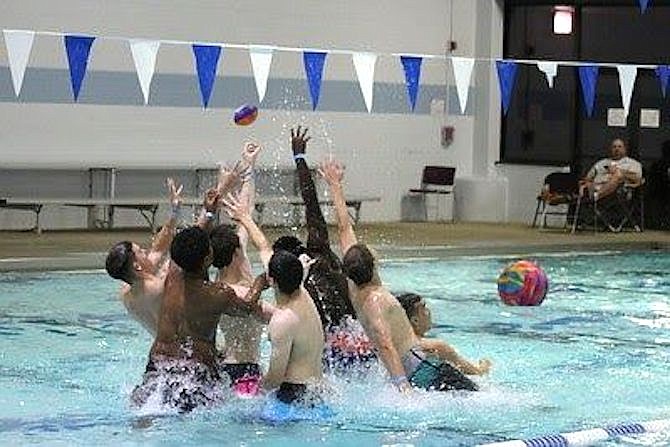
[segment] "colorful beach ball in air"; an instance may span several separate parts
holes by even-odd
[[[548,287],[548,281],[546,273],[538,266],[532,262],[525,260],[521,260],[508,265],[500,275],[497,282],[499,295],[503,302],[508,305],[519,306],[537,306],[541,304],[546,295]]]
[[[258,108],[253,105],[245,104],[237,108],[234,112],[234,120],[237,125],[246,126],[252,124],[256,119],[258,115]]]

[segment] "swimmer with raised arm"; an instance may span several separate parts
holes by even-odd
[[[407,315],[399,302],[384,286],[379,276],[375,257],[366,245],[358,243],[347,210],[342,182],[344,175],[343,167],[333,160],[322,164],[320,172],[328,183],[336,210],[340,248],[345,254],[343,260],[343,269],[350,280],[351,290],[350,296],[360,322],[375,346],[378,355],[389,373],[391,381],[401,392],[408,392],[412,386],[425,389],[444,391],[452,389],[476,390],[477,386],[460,372],[447,363],[442,363],[437,367],[428,361],[428,355],[421,349],[419,337],[415,334]]]
[[[129,315],[139,322],[151,335],[155,336],[158,324],[159,313],[163,295],[164,283],[168,267],[167,253],[175,233],[181,201],[182,186],[177,186],[172,179],[168,177],[167,182],[171,211],[168,219],[154,239],[150,249],[144,249],[137,244],[129,241],[118,242],[110,250],[106,259],[106,270],[112,278],[123,281],[120,295]]]
[[[356,315],[350,300],[346,277],[343,273],[340,259],[331,249],[327,225],[319,204],[316,188],[306,158],[306,151],[308,140],[307,129],[291,129],[291,145],[298,175],[300,190],[305,205],[306,223],[308,234],[306,247],[300,240],[292,236],[281,237],[273,245],[274,250],[287,250],[298,256],[307,256],[313,262],[306,269],[306,279],[303,285],[313,300],[319,313],[327,340],[324,360],[327,367],[338,372],[349,372],[352,368],[367,367],[375,358],[370,341],[356,320]]]
[[[263,387],[268,390],[277,389],[276,396],[280,401],[289,404],[303,404],[310,405],[320,401],[320,387],[322,376],[322,356],[324,345],[324,335],[319,315],[316,306],[303,286],[305,259],[300,259],[290,252],[283,250],[273,251],[264,235],[252,219],[245,204],[233,196],[229,196],[224,203],[231,217],[245,227],[259,251],[262,263],[267,269],[271,284],[275,291],[276,305],[271,314],[268,329],[271,346],[271,356],[269,369],[262,382]]]
[[[150,248],[145,249],[130,241],[123,241],[116,244],[111,248],[106,259],[106,270],[111,277],[125,282],[121,290],[121,296],[128,313],[141,324],[152,336],[156,335],[159,314],[163,296],[164,283],[169,263],[167,253],[174,236],[180,210],[182,186],[177,186],[172,179],[168,177],[167,182],[171,210],[168,220],[156,236]],[[202,211],[197,224],[203,228],[211,227],[217,208],[217,200],[232,189],[240,175],[240,164],[231,169],[222,167],[219,177],[217,187],[209,190],[205,195]]]
[[[239,396],[250,396],[258,394],[261,376],[259,357],[262,323],[253,317],[234,317],[223,315],[219,325],[220,330],[226,339],[223,351],[224,363],[223,368],[230,377],[231,385]],[[253,283],[253,275],[247,254],[248,234],[244,225],[238,225],[236,232],[230,225],[218,225],[210,234],[214,257],[213,265],[218,269],[216,282],[228,285],[237,293],[238,297],[244,297]],[[240,202],[246,205],[249,216],[254,208],[255,187],[253,170],[261,147],[253,143],[246,143],[242,155],[243,164],[242,185],[240,193]],[[271,305],[264,303],[268,321],[272,309]]]
[[[257,277],[244,297],[240,298],[232,288],[220,283],[213,283],[205,279],[213,257],[209,237],[206,231],[198,227],[190,227],[177,234],[171,244],[170,253],[172,261],[165,283],[165,291],[156,338],[152,346],[142,384],[133,391],[131,398],[134,405],[141,406],[153,399],[158,399],[161,404],[176,409],[181,412],[188,412],[200,406],[209,406],[218,402],[225,396],[221,389],[221,377],[217,362],[218,356],[215,344],[217,326],[223,314],[243,317],[251,314],[262,317],[262,309],[258,302],[261,292],[268,286],[265,273]]]

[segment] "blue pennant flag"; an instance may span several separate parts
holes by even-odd
[[[64,38],[69,67],[74,100],[77,101],[83,79],[85,75],[90,51],[92,44],[95,39],[95,37],[67,35]]]
[[[663,97],[665,97],[667,90],[668,82],[670,79],[670,65],[661,65],[656,68],[656,73],[659,79],[661,85],[661,89]]]
[[[192,45],[195,60],[196,70],[198,77],[201,95],[204,108],[207,108],[216,76],[217,67],[221,52],[221,46],[197,45]]]
[[[516,62],[512,61],[498,60],[496,63],[502,102],[504,115],[506,115],[510,107],[512,94],[513,91],[518,70],[518,66]]]
[[[304,52],[303,55],[304,66],[307,78],[310,93],[312,102],[313,110],[315,110],[319,101],[323,70],[327,53],[323,52]]]
[[[414,111],[418,94],[421,70],[422,57],[401,56],[401,61],[403,66],[409,99],[412,111]]]
[[[583,99],[588,117],[592,117],[594,110],[596,92],[596,88],[599,72],[599,67],[588,65],[578,67],[581,86],[582,87]]]
[[[650,0],[639,0],[639,2],[640,8],[642,13],[646,12]]]

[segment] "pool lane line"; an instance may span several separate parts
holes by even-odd
[[[656,420],[639,423],[629,423],[587,430],[550,435],[522,440],[512,440],[494,443],[482,444],[478,447],[565,447],[588,446],[601,441],[627,435],[660,432],[670,430],[670,419],[663,420]]]

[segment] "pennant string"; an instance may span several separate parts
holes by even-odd
[[[128,37],[95,35],[96,39],[126,41],[134,39],[151,40],[158,41],[162,44],[171,45],[188,45],[217,46],[224,48],[237,49],[247,49],[262,46],[281,52],[294,52],[298,53],[309,52],[326,52],[330,54],[334,54],[353,55],[361,51],[353,50],[332,48],[328,49],[316,48],[304,48],[266,45],[260,44],[240,44],[220,42],[196,41],[189,41],[169,39],[159,39],[147,37]],[[505,59],[511,62],[526,65],[535,65],[539,62],[548,62],[555,63],[562,66],[573,66],[577,67],[585,65],[616,68],[621,62],[589,62],[554,60],[520,59]],[[419,57],[423,59],[452,60],[452,56],[448,55],[425,54],[408,52],[390,53],[371,51],[379,56],[387,56],[398,58],[402,56]],[[68,34],[86,35],[86,33],[42,31],[34,31],[36,35],[52,36],[61,37]],[[494,62],[501,59],[498,57],[473,57],[476,61],[483,62]],[[659,64],[634,64],[640,69],[656,69]]]

